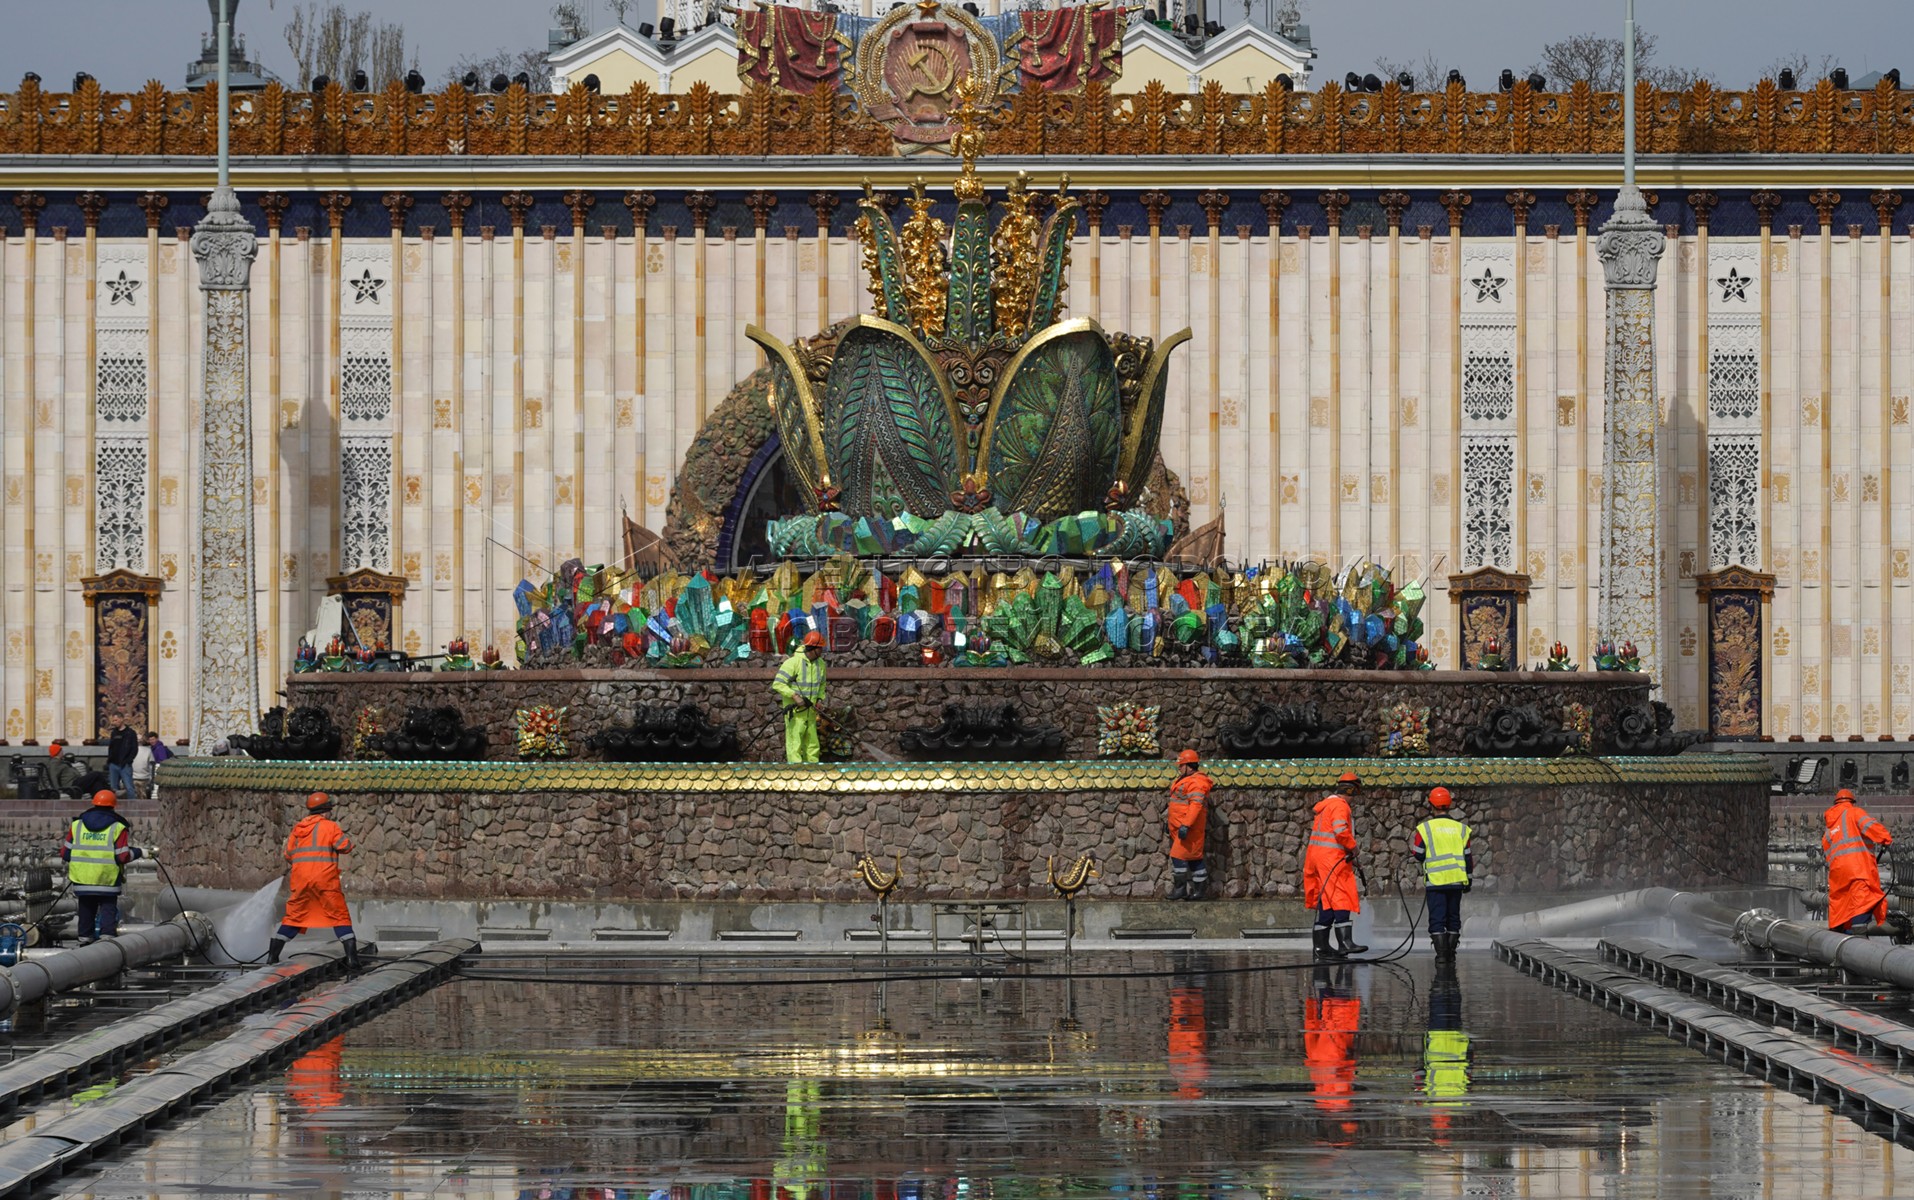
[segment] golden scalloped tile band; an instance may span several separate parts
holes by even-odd
[[[190,759],[164,767],[161,785],[170,789],[364,793],[687,792],[889,793],[1038,791],[1059,793],[1167,788],[1175,773],[1170,762],[1125,762],[793,765],[777,763],[652,765],[589,763],[266,762]],[[1554,786],[1618,782],[1665,784],[1765,784],[1770,778],[1770,764],[1760,755],[1684,755],[1669,757],[1569,757],[1550,759],[1418,758],[1414,759],[1210,760],[1204,767],[1221,788],[1329,789],[1343,770],[1356,770],[1371,788]]]

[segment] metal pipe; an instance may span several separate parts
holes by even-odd
[[[186,913],[164,924],[128,932],[78,948],[22,960],[10,968],[0,968],[0,1018],[11,1013],[16,1007],[87,984],[111,978],[125,969],[168,958],[177,957],[200,950],[211,938],[212,924],[201,914]]]
[[[1621,187],[1635,189],[1635,0],[1629,0],[1629,12],[1621,24]],[[224,150],[220,159],[224,164]],[[224,55],[219,59],[224,63]]]
[[[232,186],[232,177],[228,171],[228,122],[232,121],[233,102],[232,97],[232,61],[234,46],[234,13],[231,0],[220,0],[220,180],[218,190],[227,192]],[[1629,4],[1635,4],[1635,0],[1629,0]]]

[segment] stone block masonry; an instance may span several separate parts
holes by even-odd
[[[780,900],[858,901],[868,897],[851,872],[860,855],[902,859],[906,897],[1049,897],[1045,862],[1094,852],[1101,869],[1090,894],[1108,899],[1166,893],[1165,763],[885,767],[357,764],[275,764],[194,760],[174,769],[162,794],[161,839],[179,884],[252,889],[285,870],[279,849],[309,790],[322,787],[338,798],[337,816],[359,847],[343,864],[348,895],[432,899]],[[1765,878],[1768,823],[1765,765],[1744,756],[1686,755],[1674,759],[1432,760],[1358,763],[1372,782],[1355,804],[1356,830],[1374,895],[1416,889],[1408,840],[1429,786],[1441,781],[1458,791],[1458,813],[1475,828],[1479,879],[1483,891],[1538,892],[1759,883]],[[1311,808],[1345,764],[1331,760],[1314,763],[1217,763],[1209,851],[1216,894],[1229,897],[1295,897]]]
[[[1362,672],[1152,668],[993,669],[838,667],[830,675],[830,705],[852,710],[868,747],[894,754],[901,732],[937,725],[943,705],[1015,701],[1029,723],[1058,725],[1066,733],[1065,757],[1088,760],[1097,754],[1097,706],[1127,700],[1161,706],[1160,744],[1168,755],[1185,746],[1214,755],[1221,726],[1243,720],[1256,703],[1319,703],[1326,721],[1354,724],[1381,736],[1390,708],[1399,703],[1430,708],[1430,747],[1435,753],[1460,752],[1463,735],[1499,704],[1533,704],[1551,721],[1560,721],[1567,703],[1582,703],[1594,711],[1598,741],[1610,735],[1617,710],[1647,701],[1651,682],[1642,675],[1619,673]],[[468,724],[485,727],[492,759],[515,758],[514,711],[537,704],[566,705],[566,738],[581,758],[586,737],[631,719],[635,707],[698,704],[714,723],[736,725],[746,760],[783,759],[782,722],[768,685],[776,664],[763,662],[747,667],[671,671],[603,669],[417,674],[350,673],[294,675],[285,686],[289,704],[323,707],[349,739],[363,706],[383,706],[395,720],[412,707],[455,706]]]

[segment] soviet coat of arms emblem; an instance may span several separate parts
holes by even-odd
[[[897,141],[917,148],[947,145],[955,129],[956,83],[970,77],[981,87],[977,102],[986,106],[996,97],[1002,57],[996,41],[978,20],[957,7],[931,0],[895,8],[858,41],[855,87],[862,108],[888,127]]]

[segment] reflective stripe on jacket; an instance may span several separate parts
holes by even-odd
[[[122,862],[115,844],[128,827],[117,821],[98,831],[87,829],[81,820],[75,819],[69,829],[68,878],[75,887],[116,887],[120,884]]]
[[[1423,867],[1428,885],[1434,887],[1465,885],[1469,881],[1466,857],[1472,835],[1472,829],[1453,818],[1433,817],[1419,824],[1416,830],[1424,851]]]

